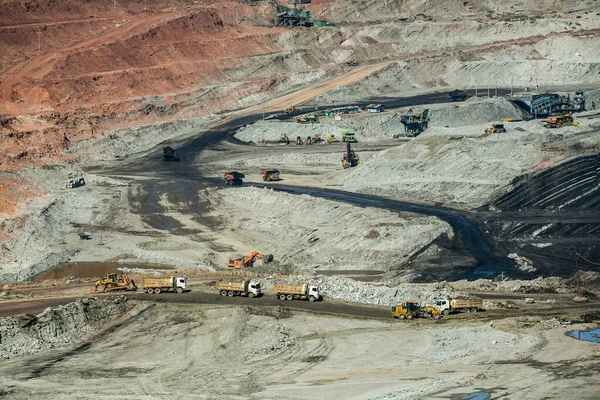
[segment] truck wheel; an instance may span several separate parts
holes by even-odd
[[[177,294],[178,293],[179,294],[183,293],[183,288],[179,287],[176,289]]]
[[[407,314],[406,318],[408,319],[412,319],[413,317],[413,315],[411,314]]]
[[[466,308],[462,310],[464,311],[462,312],[469,313],[470,313],[470,309]]]
[[[405,315],[403,314],[401,314],[397,317],[400,319],[405,319]]]
[[[440,319],[440,315],[438,314],[434,314],[433,317],[433,319],[437,320]]]
[[[313,296],[309,296],[309,300],[310,302],[314,302],[315,301],[315,297]]]
[[[229,297],[233,297],[234,295],[233,291],[229,291],[228,294]]]
[[[223,290],[221,290],[220,293],[220,295],[224,297],[227,296],[227,292]]]
[[[281,294],[280,296],[279,294],[279,298],[280,300],[284,300],[286,299],[286,295],[285,294]]]
[[[286,296],[287,301],[288,300],[292,300],[293,299],[293,295],[289,294]]]
[[[449,315],[450,312],[449,309],[445,309],[444,311],[443,309],[443,315],[447,315],[445,316]]]
[[[154,293],[158,294],[161,293],[161,288],[155,288],[154,291]]]
[[[249,299],[250,298],[254,298],[255,297],[254,293],[250,292],[248,294]]]
[[[472,309],[471,310],[472,313],[476,313],[479,311],[475,308],[474,308]]]

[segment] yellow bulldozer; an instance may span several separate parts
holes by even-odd
[[[136,291],[137,287],[134,282],[125,274],[121,274],[113,273],[109,274],[95,282],[95,286],[90,289],[94,292],[97,291],[107,292],[118,291]]]
[[[506,127],[505,129],[504,124],[499,123],[495,123],[489,128],[485,129],[485,134],[488,135],[494,134],[497,133],[502,133],[506,132]]]
[[[396,306],[392,308],[392,315],[394,318],[401,319],[426,318],[430,318],[437,319],[441,318],[441,314],[440,310],[430,306],[420,306],[419,303],[412,301],[407,301],[400,305]]]

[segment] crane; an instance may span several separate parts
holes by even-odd
[[[236,259],[230,259],[227,264],[227,267],[232,267],[237,269],[244,268],[248,268],[253,266],[254,262],[257,258],[262,260],[265,263],[269,263],[273,261],[273,255],[265,255],[260,253],[256,251],[254,251],[245,257],[241,257]]]

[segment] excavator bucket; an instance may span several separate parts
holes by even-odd
[[[264,260],[265,263],[269,263],[273,261],[273,255],[271,254],[267,254],[269,255],[265,255]]]

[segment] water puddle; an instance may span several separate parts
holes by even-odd
[[[596,343],[600,343],[600,327],[592,330],[578,330],[568,331],[567,335],[575,339],[579,340],[592,342]]]
[[[490,399],[490,394],[486,392],[472,392],[474,393],[466,394],[462,395],[461,400],[486,400]]]
[[[143,264],[107,262],[78,262],[74,263],[60,264],[48,271],[33,278],[38,281],[48,280],[61,279],[73,276],[77,278],[91,278],[100,277],[110,273],[120,272],[120,269],[126,268],[131,270],[135,269],[148,270],[162,270],[166,271],[175,269],[174,267],[153,265]]]

